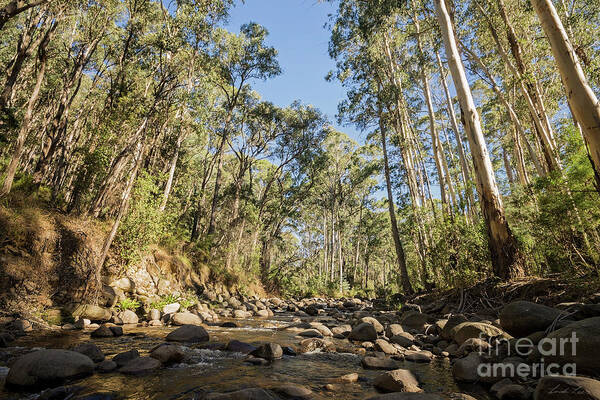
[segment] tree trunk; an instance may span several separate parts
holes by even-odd
[[[409,295],[413,293],[413,289],[408,274],[405,253],[400,239],[395,212],[394,200],[391,181],[387,150],[387,142],[383,120],[381,113],[381,107],[380,105],[379,126],[382,143],[382,148],[384,160],[384,170],[388,201],[388,208],[392,232],[400,275],[401,283],[405,294]]]
[[[46,33],[38,49],[39,67],[35,85],[28,101],[27,109],[23,118],[11,160],[7,168],[6,175],[2,188],[0,191],[0,197],[7,195],[11,190],[14,179],[30,126],[33,115],[34,108],[40,93],[41,87],[44,80],[47,63],[47,57],[46,48],[49,42],[52,33],[57,25],[55,23]]]
[[[487,227],[489,239],[489,244],[494,274],[504,279],[523,275],[519,252],[514,238],[506,220],[501,197],[496,182],[491,161],[489,156],[481,126],[479,114],[475,105],[455,39],[453,26],[445,4],[443,0],[434,0],[438,19],[447,55],[448,61],[461,107],[463,112],[465,128],[469,142],[475,169],[475,174],[482,211]]]
[[[0,9],[0,30],[2,30],[4,25],[12,18],[25,11],[31,8],[48,2],[48,0],[12,0],[5,6]]]
[[[552,51],[566,91],[568,101],[575,117],[580,124],[589,147],[594,170],[600,172],[600,105],[596,96],[589,85],[570,41],[554,6],[550,0],[532,0],[533,5],[540,20],[543,29],[546,34],[551,45]]]

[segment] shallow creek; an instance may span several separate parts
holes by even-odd
[[[207,345],[185,347],[186,363],[164,368],[150,375],[138,376],[127,376],[116,372],[105,374],[97,374],[72,383],[85,388],[83,393],[113,392],[119,394],[120,398],[136,400],[162,399],[193,399],[196,394],[207,392],[223,392],[252,387],[269,387],[284,383],[300,384],[313,390],[319,398],[347,400],[354,399],[366,399],[378,393],[372,386],[372,379],[382,371],[365,370],[361,366],[359,356],[353,354],[317,352],[285,357],[267,366],[254,366],[244,362],[243,354],[200,348]],[[125,335],[117,338],[90,339],[90,331],[45,332],[31,333],[15,342],[16,348],[3,349],[0,353],[5,353],[0,359],[0,399],[33,399],[37,397],[37,393],[11,392],[4,388],[4,379],[8,371],[6,365],[7,354],[23,352],[24,348],[69,348],[81,342],[92,341],[100,347],[107,357],[136,348],[143,357],[156,345],[162,343],[165,336],[175,328],[165,327],[158,328],[150,327],[124,326]],[[207,326],[211,343],[226,343],[233,339],[254,344],[265,342],[274,342],[284,346],[298,344],[301,339],[293,331],[276,329],[289,325],[292,315],[280,315],[268,320],[261,319],[235,320],[241,328],[225,328],[217,326]],[[483,389],[474,386],[458,387],[452,377],[450,361],[435,360],[429,364],[422,364],[405,361],[400,367],[411,370],[417,377],[426,392],[460,392],[469,394],[480,400],[489,400]],[[329,383],[334,383],[335,378],[354,372],[359,373],[359,382],[339,384],[334,392],[325,391],[324,386]],[[348,341],[332,339],[347,349]]]

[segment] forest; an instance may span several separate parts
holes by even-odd
[[[329,52],[336,66],[324,79],[341,82],[347,97],[338,107],[338,121],[364,132],[362,144],[332,126],[332,121],[304,99],[283,106],[264,101],[251,85],[277,77],[282,71],[267,28],[250,21],[233,33],[224,28],[233,0],[105,0],[101,1],[57,0],[5,1],[0,9],[1,116],[0,127],[1,206],[4,222],[36,209],[94,222],[102,237],[90,263],[97,272],[108,266],[124,270],[139,263],[152,247],[185,257],[193,266],[244,284],[255,282],[272,291],[288,295],[359,295],[378,297],[465,286],[489,278],[505,279],[560,274],[597,279],[600,253],[599,211],[600,109],[596,95],[600,89],[600,3],[596,0],[489,0],[451,1],[339,0],[329,20]],[[10,223],[4,223],[6,241],[10,242]]]
[[[0,399],[13,400],[600,400],[600,33],[600,0],[0,0]],[[318,33],[311,19],[320,15],[326,23]],[[326,73],[319,72],[319,50],[326,61]]]

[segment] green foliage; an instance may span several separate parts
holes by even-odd
[[[115,307],[117,310],[122,311],[129,310],[134,311],[138,309],[141,305],[138,301],[130,298],[125,298],[118,302]]]
[[[150,307],[154,309],[162,310],[163,307],[169,304],[179,303],[182,309],[187,310],[191,308],[199,302],[197,295],[191,291],[188,291],[182,294],[176,293],[171,293],[163,296],[159,299],[151,303]]]
[[[141,258],[148,250],[150,245],[161,243],[174,234],[171,215],[160,210],[160,190],[153,177],[148,174],[144,174],[137,179],[132,196],[129,212],[123,220],[117,237],[115,241],[120,256],[127,267],[140,262]]]

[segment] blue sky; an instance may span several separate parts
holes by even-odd
[[[329,32],[324,26],[329,20],[328,15],[335,12],[335,6],[328,2],[320,3],[316,0],[246,0],[244,4],[239,1],[231,11],[227,29],[237,33],[241,25],[252,21],[261,24],[269,30],[268,44],[276,48],[279,53],[278,57],[283,73],[279,76],[264,82],[258,81],[253,82],[252,86],[263,98],[280,106],[287,106],[297,99],[306,104],[312,104],[326,114],[337,129],[346,133],[360,143],[364,142],[364,134],[358,132],[351,126],[341,126],[336,123],[337,104],[345,98],[345,91],[338,82],[327,82],[324,77],[336,64],[329,58],[328,51]]]

